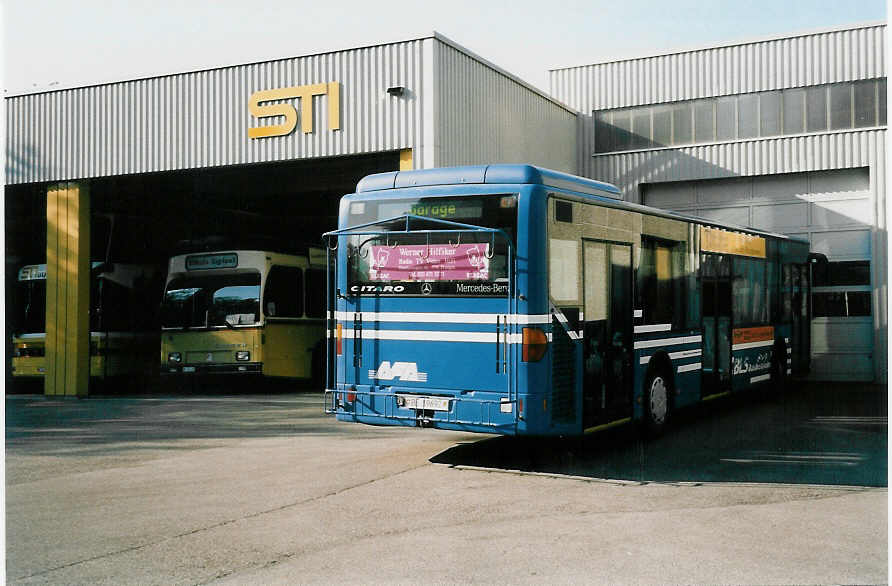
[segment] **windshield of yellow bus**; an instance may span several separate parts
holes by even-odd
[[[244,325],[254,325],[260,322],[260,272],[255,272],[218,275],[189,275],[172,279],[167,285],[162,303],[161,312],[162,327],[171,328],[191,328]]]

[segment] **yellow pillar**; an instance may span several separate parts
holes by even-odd
[[[400,152],[399,170],[402,171],[411,170],[414,168],[413,163],[413,156],[412,149],[402,149]]]
[[[47,194],[47,287],[46,310],[46,356],[45,395],[68,395],[87,396],[89,383],[89,341],[90,252],[89,193],[87,185],[73,182],[67,182],[49,186]]]

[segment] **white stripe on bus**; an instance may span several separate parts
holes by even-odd
[[[670,358],[674,359],[691,358],[689,357],[699,356],[703,353],[701,349],[693,349],[691,350],[687,350],[675,352],[669,354]]]
[[[490,333],[484,332],[463,332],[419,330],[415,331],[403,330],[391,330],[363,329],[360,336],[365,340],[416,341],[449,342],[492,343],[505,341],[506,337],[504,333],[497,336],[495,332]],[[522,334],[508,334],[507,341],[511,344],[522,344]],[[341,336],[345,339],[352,339],[355,331],[351,329],[344,329]],[[571,337],[575,334],[570,331]]]
[[[775,343],[771,340],[767,340],[763,341],[745,343],[735,344],[732,347],[732,351],[742,350],[755,348],[760,347],[772,346]]]
[[[364,322],[405,322],[428,323],[495,323],[497,318],[508,319],[509,323],[526,325],[527,324],[547,324],[551,322],[550,314],[517,315],[490,313],[483,314],[479,313],[464,313],[402,312],[372,312],[360,311],[352,312],[336,311],[335,316],[336,320],[347,321],[352,320],[357,315],[361,313]]]
[[[701,342],[703,336],[699,335],[694,336],[689,336],[673,338],[669,338],[652,340],[638,341],[634,343],[634,349],[649,348],[673,345]]]
[[[760,382],[771,379],[771,374],[769,373],[770,374],[765,374],[757,376],[750,378],[750,384]]]
[[[697,362],[699,363],[695,363],[684,365],[682,365],[677,368],[677,372],[680,373],[696,370],[699,370],[701,367],[701,363]]]
[[[634,326],[634,333],[646,333],[664,331],[668,331],[672,329],[671,324],[654,324],[652,325],[648,325]]]
[[[674,360],[694,357],[702,354],[702,349],[695,349],[693,350],[688,350],[670,353],[669,355],[670,359]],[[640,365],[648,364],[653,355],[649,355],[640,357]]]

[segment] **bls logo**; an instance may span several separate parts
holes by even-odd
[[[256,118],[266,118],[276,116],[284,116],[284,123],[248,128],[248,137],[252,139],[290,134],[296,127],[299,112],[292,103],[261,104],[260,103],[281,100],[299,99],[301,112],[301,128],[304,133],[313,133],[313,96],[328,96],[328,130],[340,130],[340,82],[330,82],[259,91],[249,97],[249,111]]]
[[[369,370],[369,378],[381,380],[392,380],[398,377],[401,381],[418,382],[427,382],[427,373],[418,372],[417,363],[411,362],[395,362],[391,365],[390,361],[383,361],[377,370]]]

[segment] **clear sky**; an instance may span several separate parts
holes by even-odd
[[[4,64],[3,87],[10,94],[92,84],[272,59],[424,36],[435,30],[541,89],[548,89],[547,69],[754,38],[886,19],[887,0],[518,0],[502,1],[445,0],[435,3],[414,3],[408,0],[152,0],[2,0]]]

